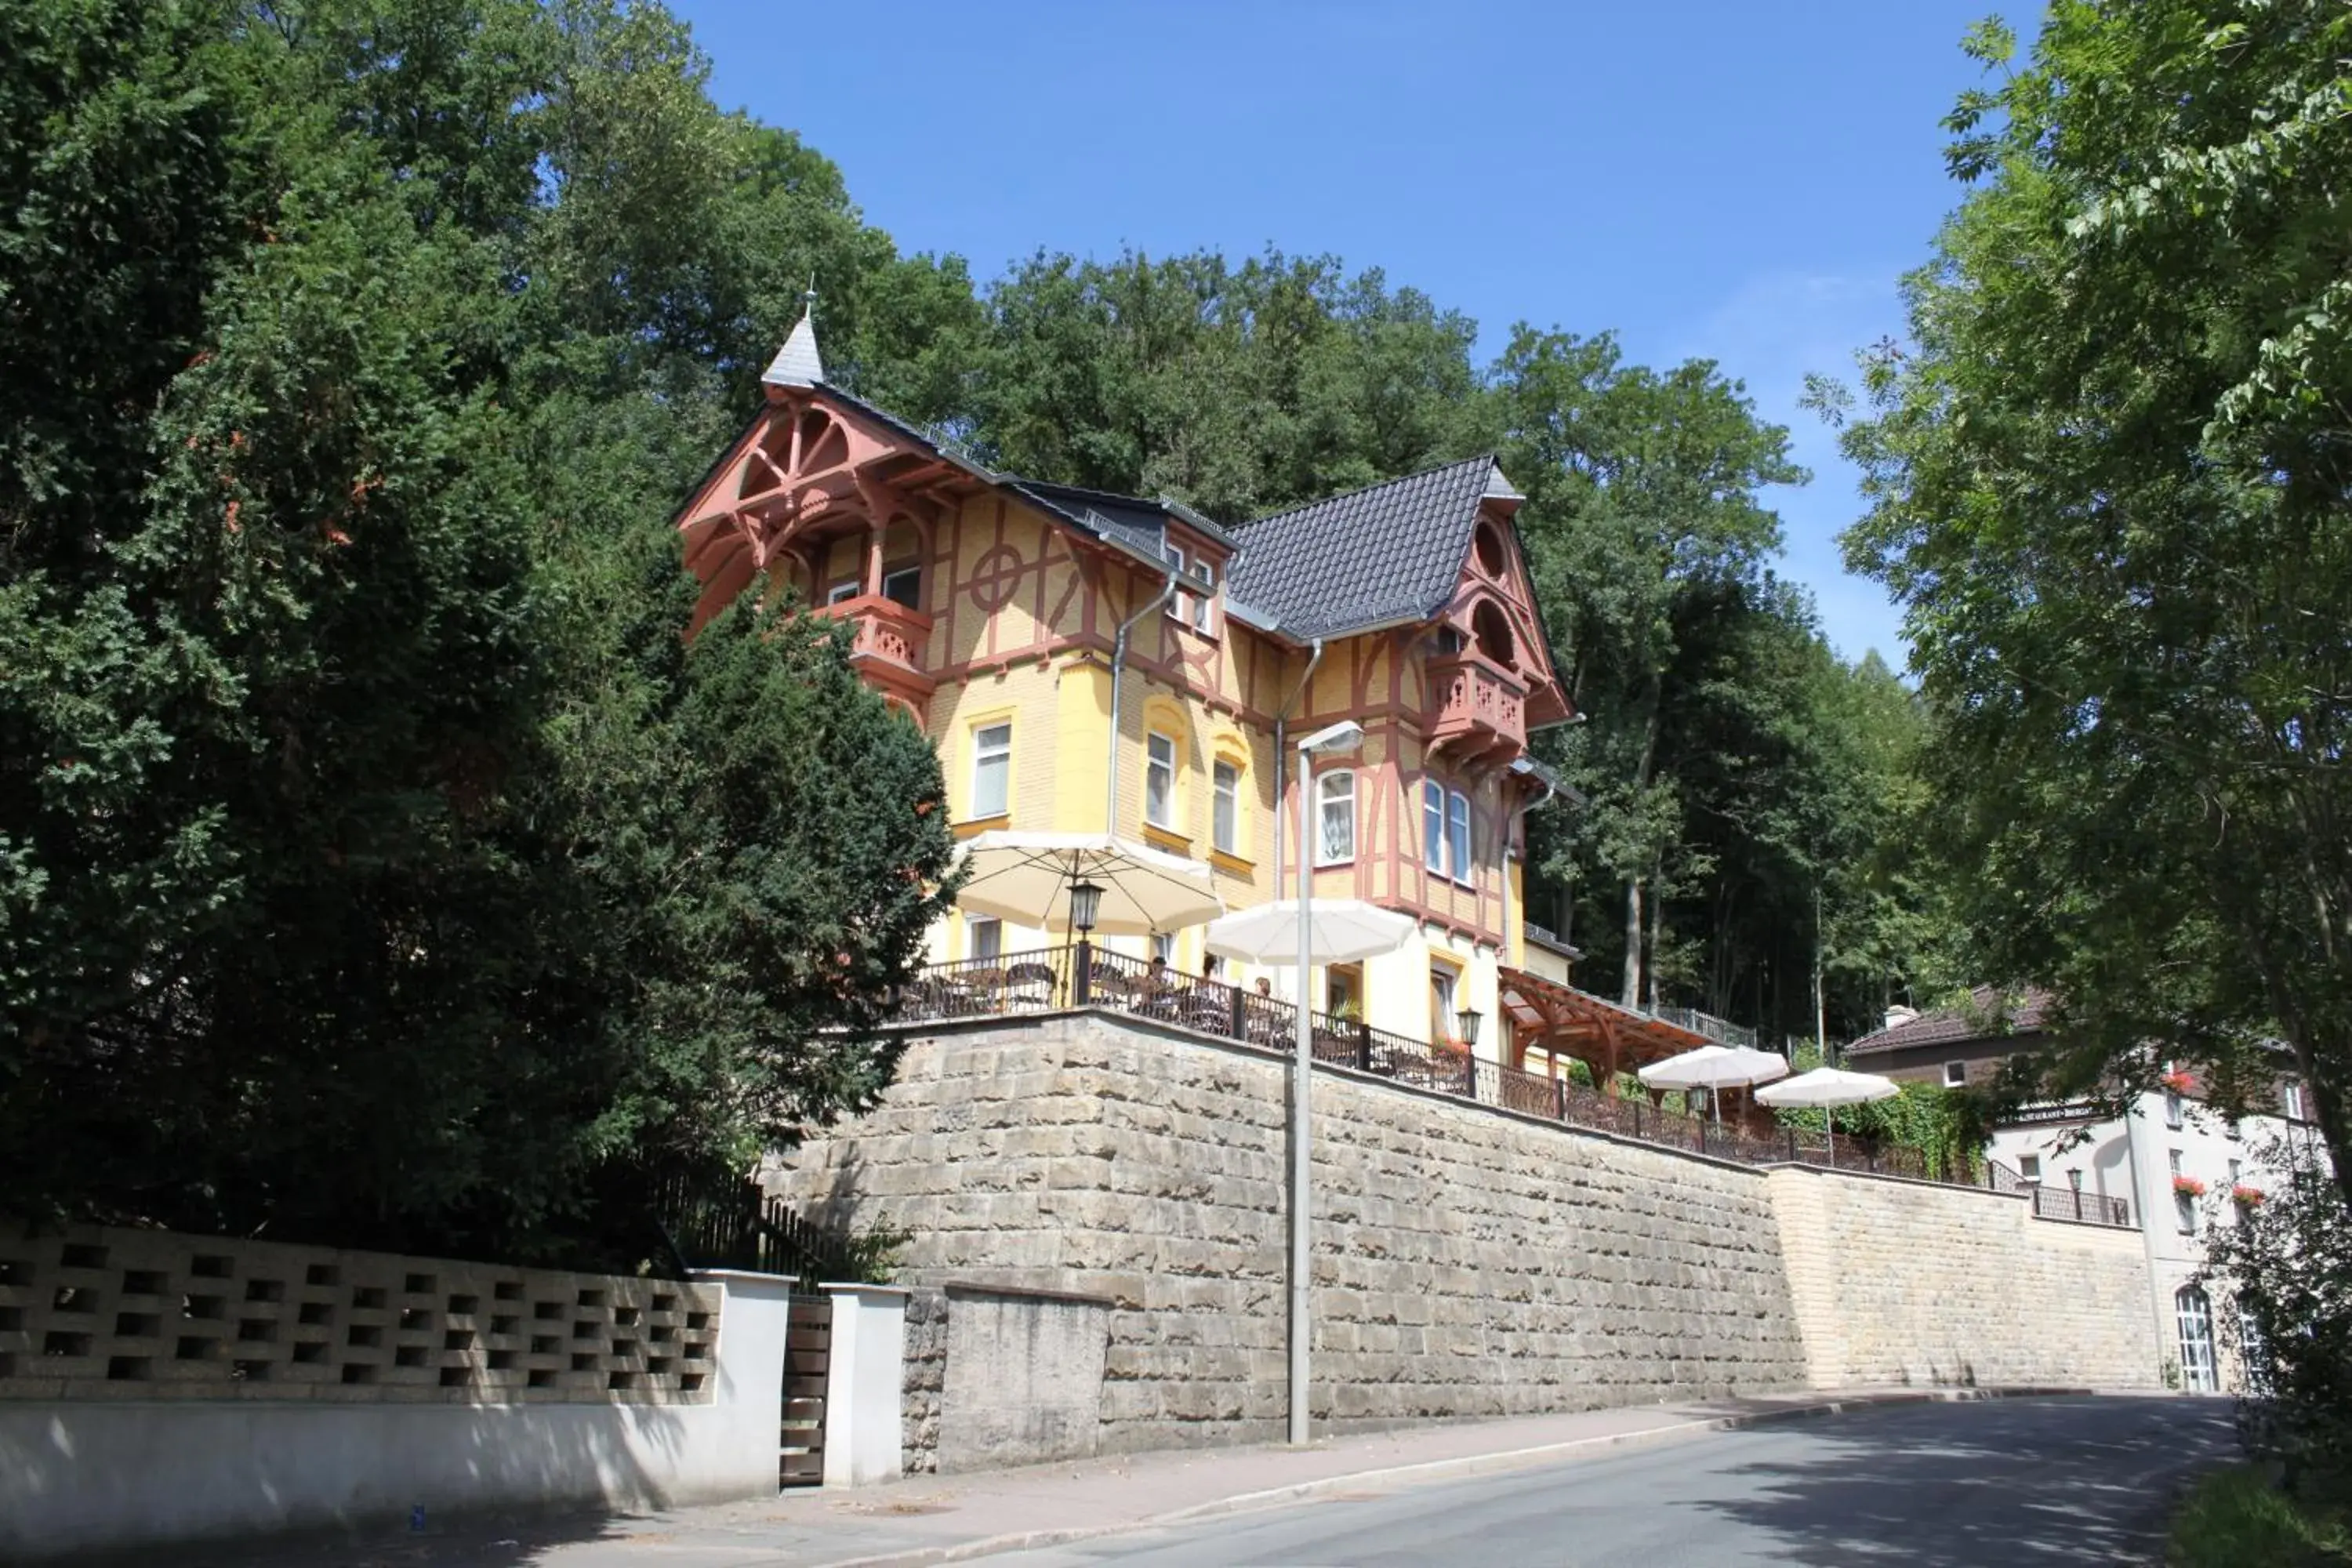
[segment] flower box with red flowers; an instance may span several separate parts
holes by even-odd
[[[2231,1196],[2234,1203],[2241,1206],[2250,1208],[2259,1205],[2264,1200],[2264,1194],[2258,1188],[2243,1184],[2233,1186]]]
[[[2196,1198],[2202,1198],[2208,1190],[2205,1183],[2192,1176],[2175,1174],[2171,1181],[2172,1189],[2176,1194]]]
[[[2162,1075],[2160,1081],[2164,1088],[2174,1093],[2185,1096],[2193,1095],[2196,1086],[2195,1079],[2187,1070],[2175,1069]]]

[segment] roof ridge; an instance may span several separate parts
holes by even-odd
[[[1244,531],[1378,489],[1483,462],[1492,466],[1498,465],[1498,459],[1491,450],[1456,460],[1440,464],[1319,497],[1227,526],[1238,531]]]

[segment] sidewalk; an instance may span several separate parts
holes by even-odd
[[[856,1490],[804,1489],[771,1499],[638,1515],[540,1519],[522,1526],[432,1521],[426,1534],[196,1548],[173,1554],[186,1568],[227,1568],[227,1564],[337,1564],[358,1568],[912,1568],[1335,1492],[1383,1489],[1672,1442],[1717,1430],[1889,1404],[2085,1393],[2083,1389],[1811,1392],[1420,1427],[1330,1439],[1303,1449],[1269,1446],[1129,1455],[994,1472],[921,1477]]]

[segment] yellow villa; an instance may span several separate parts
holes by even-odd
[[[1696,1044],[1695,1036],[1601,1004],[1527,968],[1520,860],[1527,813],[1565,797],[1528,752],[1528,733],[1572,716],[1537,612],[1513,519],[1522,500],[1491,458],[1475,458],[1239,524],[1220,523],[1171,500],[1092,492],[990,472],[929,435],[826,384],[812,323],[804,317],[765,376],[765,404],[678,513],[687,565],[702,584],[696,626],[743,592],[789,593],[852,626],[862,675],[938,746],[959,835],[1001,828],[1114,835],[1206,863],[1229,910],[1296,892],[1298,810],[1286,742],[1344,719],[1364,726],[1360,751],[1319,764],[1311,782],[1315,894],[1360,899],[1413,918],[1417,937],[1391,956],[1315,973],[1316,1008],[1426,1046],[1444,1043],[1473,1016],[1478,1058],[1550,1075],[1572,1056],[1610,1083],[1617,1068]],[[936,960],[1004,960],[1063,939],[960,912],[934,933]],[[1198,928],[1105,942],[1194,976],[1212,968]],[[1276,996],[1291,989],[1286,968],[1265,973]],[[1259,978],[1246,970],[1218,977],[1240,987]]]

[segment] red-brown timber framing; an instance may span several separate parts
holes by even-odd
[[[1715,1042],[1697,1033],[1630,1010],[1548,978],[1507,966],[1497,973],[1501,1005],[1513,1024],[1513,1041],[1520,1060],[1513,1065],[1525,1068],[1527,1053],[1534,1049],[1586,1063],[1595,1085],[1612,1096],[1619,1093],[1618,1075]]]

